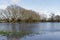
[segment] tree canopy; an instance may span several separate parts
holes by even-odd
[[[40,16],[37,12],[30,10],[25,9],[17,5],[9,5],[11,6],[6,6],[8,7],[4,10],[2,11],[5,11],[0,13],[3,17],[3,19],[4,17],[6,21],[7,20],[9,22],[16,22],[19,21],[19,22],[23,21],[21,22],[25,21],[23,22],[28,21],[28,22],[39,21],[40,20]]]

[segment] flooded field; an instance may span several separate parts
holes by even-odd
[[[0,30],[7,31],[12,31],[13,29],[12,28],[13,26],[16,27],[16,31],[21,32],[23,31],[28,32],[32,32],[32,34],[29,34],[28,36],[28,34],[17,40],[60,40],[60,23],[54,22],[55,23],[49,22],[45,22],[47,23],[42,22],[44,23],[34,23],[28,24],[30,23],[26,24],[28,23],[13,23],[15,24],[7,23],[0,23]]]

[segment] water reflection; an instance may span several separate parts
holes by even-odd
[[[55,37],[56,39],[59,39],[60,36],[60,23],[55,22],[55,23],[51,23],[51,22],[50,23],[49,22],[46,22],[46,23],[43,22],[43,23],[32,23],[30,24],[28,23],[28,24],[27,23],[0,23],[0,30],[3,30],[3,31],[18,31],[18,32],[25,31],[25,32],[33,32],[34,36],[31,37],[30,36],[27,36],[27,37],[25,36],[26,37],[26,40],[29,40],[30,38],[31,40],[36,40],[36,37],[38,40],[45,40],[46,39],[47,40],[51,39],[51,40],[55,40]],[[39,35],[34,34],[34,33],[41,33]],[[25,40],[23,36],[22,40]],[[35,35],[36,35],[36,36]],[[33,38],[33,39],[32,39]]]
[[[48,31],[60,31],[60,23],[52,23],[46,22],[48,23],[35,23],[31,24],[23,23],[0,23],[0,30],[9,31],[15,30],[16,31],[22,31],[31,32],[35,32]]]

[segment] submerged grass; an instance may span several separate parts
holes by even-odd
[[[31,32],[16,32],[11,34],[14,36],[17,37],[22,37],[26,35],[31,34]]]
[[[17,37],[21,37],[28,34],[31,34],[31,32],[8,32],[0,31],[0,35],[5,36]]]
[[[11,32],[0,31],[0,35],[6,36],[10,36],[9,35]]]

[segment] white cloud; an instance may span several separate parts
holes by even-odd
[[[4,9],[8,6],[4,4],[3,4],[1,6],[0,4],[0,9]]]
[[[11,0],[11,3],[14,4],[18,3],[20,0]]]

